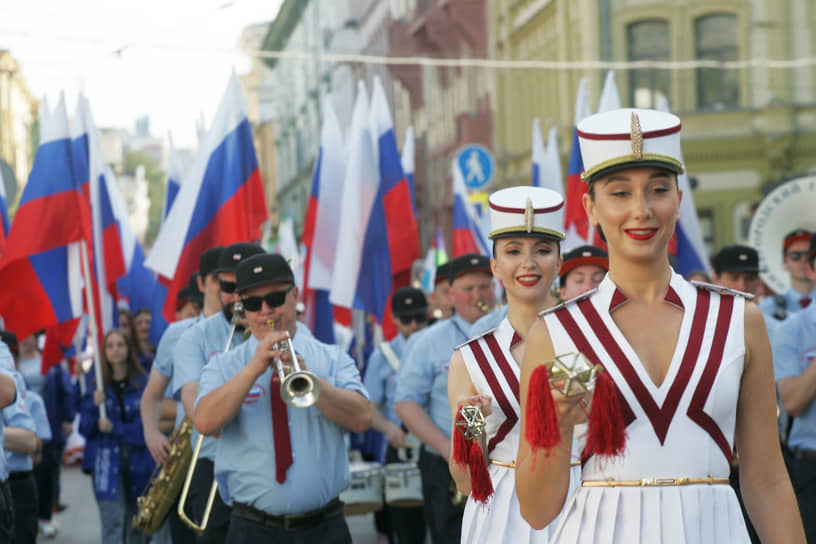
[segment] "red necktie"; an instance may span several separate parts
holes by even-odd
[[[801,307],[804,308],[805,308],[810,304],[811,300],[809,297],[802,297],[799,302]]]
[[[283,483],[286,479],[286,474],[287,470],[293,463],[289,427],[287,405],[283,402],[280,391],[281,385],[277,375],[272,377],[270,384],[270,392],[273,426],[274,450],[276,462],[276,479],[279,483]]]

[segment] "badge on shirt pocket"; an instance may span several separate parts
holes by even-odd
[[[254,404],[258,402],[262,397],[266,396],[266,390],[261,384],[256,383],[252,387],[247,394],[244,401],[244,404]]]

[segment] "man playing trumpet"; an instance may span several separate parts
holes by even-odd
[[[363,432],[371,425],[371,414],[367,396],[354,362],[338,347],[324,344],[306,334],[296,333],[296,305],[298,293],[290,267],[279,254],[261,254],[242,261],[237,267],[237,289],[244,306],[251,337],[238,348],[214,357],[202,372],[193,420],[197,429],[206,435],[222,433],[215,461],[215,477],[226,478],[234,504],[226,542],[252,542],[256,541],[350,543],[351,539],[338,496],[351,482],[343,436],[344,431]],[[290,340],[299,359],[296,366],[319,386],[320,394],[311,406],[299,408],[297,399],[282,397],[278,365],[294,366],[286,345]]]

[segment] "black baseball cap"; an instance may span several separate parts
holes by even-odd
[[[287,261],[280,254],[272,254],[263,253],[250,256],[240,261],[236,270],[236,292],[243,292],[253,287],[269,283],[280,282],[294,283],[294,275]]]
[[[455,258],[450,263],[450,277],[449,281],[452,285],[455,279],[465,274],[475,272],[483,272],[492,276],[492,272],[490,266],[490,259],[486,256],[473,253],[469,253]]]
[[[570,251],[564,254],[563,261],[559,274],[562,288],[570,271],[580,266],[587,265],[597,266],[607,271],[609,270],[608,253],[604,250],[594,246],[585,245],[577,247]]]
[[[238,265],[242,260],[254,255],[265,253],[263,249],[257,244],[246,242],[238,242],[225,247],[221,254],[216,268],[213,272],[235,272]]]
[[[223,248],[222,246],[215,246],[204,251],[200,257],[199,272],[203,278],[210,274],[214,273]]]
[[[759,272],[759,260],[757,251],[753,247],[742,245],[729,245],[722,248],[712,259],[712,265],[716,273],[720,274],[724,272]]]
[[[397,317],[403,316],[422,315],[427,315],[428,307],[427,301],[423,292],[419,289],[411,287],[403,287],[394,292],[391,298],[391,310],[393,315]]]
[[[450,260],[448,262],[438,265],[436,269],[435,276],[435,286],[442,282],[450,283]]]

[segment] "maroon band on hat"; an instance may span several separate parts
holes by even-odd
[[[784,239],[783,249],[786,250],[794,243],[800,241],[804,241],[809,243],[812,235],[810,233],[802,231],[790,236]]]
[[[601,134],[590,133],[577,130],[578,135],[584,139],[593,140],[627,140],[631,139],[631,133]],[[682,124],[678,122],[678,125],[664,129],[642,132],[643,138],[655,138],[665,136],[679,132],[681,130]]]
[[[564,261],[559,272],[559,276],[563,278],[567,276],[571,271],[580,266],[588,265],[592,266],[596,266],[607,271],[609,270],[609,263],[607,257],[597,256],[582,256]]]
[[[499,212],[508,213],[513,213],[526,214],[526,208],[514,208],[496,205],[490,201],[489,204],[490,208]],[[534,208],[533,211],[535,213],[547,213],[555,211],[563,207],[564,204],[563,199],[559,204],[550,207],[544,208]]]

